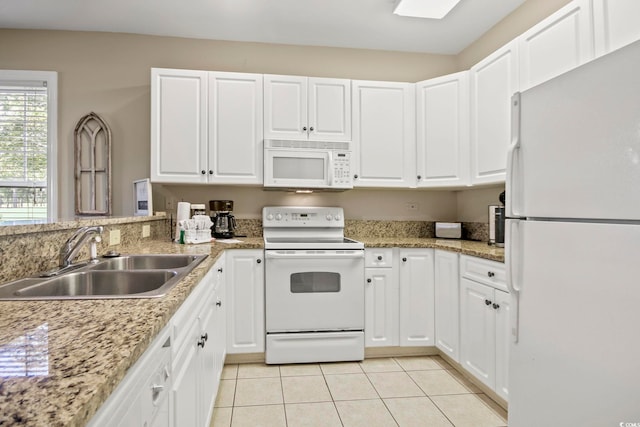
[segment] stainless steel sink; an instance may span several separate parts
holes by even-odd
[[[185,276],[205,259],[207,255],[129,255],[116,258],[104,259],[96,264],[90,264],[66,273],[47,278],[31,277],[0,285],[0,300],[37,300],[60,299],[98,299],[121,298],[149,298],[163,296]]]
[[[192,255],[131,255],[114,258],[106,259],[91,268],[93,270],[121,270],[176,269],[186,267],[198,259],[198,256]]]

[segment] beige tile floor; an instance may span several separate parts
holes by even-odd
[[[370,427],[385,426],[417,427],[422,426],[489,427],[506,426],[507,413],[438,356],[369,359],[360,362],[290,365],[273,365],[255,364],[225,365],[211,427],[308,427],[359,426]]]

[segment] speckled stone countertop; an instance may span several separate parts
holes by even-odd
[[[129,248],[128,253],[170,253],[209,254],[208,258],[197,267],[164,297],[148,299],[130,299],[0,302],[0,425],[51,426],[84,426],[102,405],[161,330],[225,249],[263,248],[263,238],[239,238],[243,243],[234,244],[216,243],[209,245],[180,245],[167,242],[145,241],[143,245]],[[364,242],[366,247],[422,247],[442,249],[504,262],[504,250],[479,242],[447,240],[428,238],[372,238],[349,236]],[[9,367],[13,375],[8,377]]]
[[[143,246],[129,248],[128,253],[182,253],[211,255],[162,298],[147,299],[71,300],[63,301],[0,301],[0,425],[51,426],[84,426],[117,386],[128,370],[143,353],[225,249],[263,248],[263,238],[242,238],[243,244],[216,243],[209,245],[182,245],[166,242],[146,241]]]
[[[498,248],[483,242],[447,239],[425,238],[394,237],[380,238],[371,238],[360,236],[348,236],[364,243],[366,247],[391,247],[414,248],[430,248],[441,249],[487,259],[500,262],[504,262],[504,248]]]

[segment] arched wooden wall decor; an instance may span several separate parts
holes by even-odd
[[[76,202],[75,211],[77,215],[110,215],[112,206],[111,179],[111,130],[105,121],[95,113],[91,112],[80,119],[76,126],[74,133],[75,151],[75,188]]]

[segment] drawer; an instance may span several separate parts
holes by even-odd
[[[365,267],[391,268],[393,265],[393,248],[365,248]]]
[[[477,282],[485,284],[504,291],[508,291],[506,283],[506,269],[504,263],[501,263],[471,256],[461,255],[460,260],[460,276]]]

